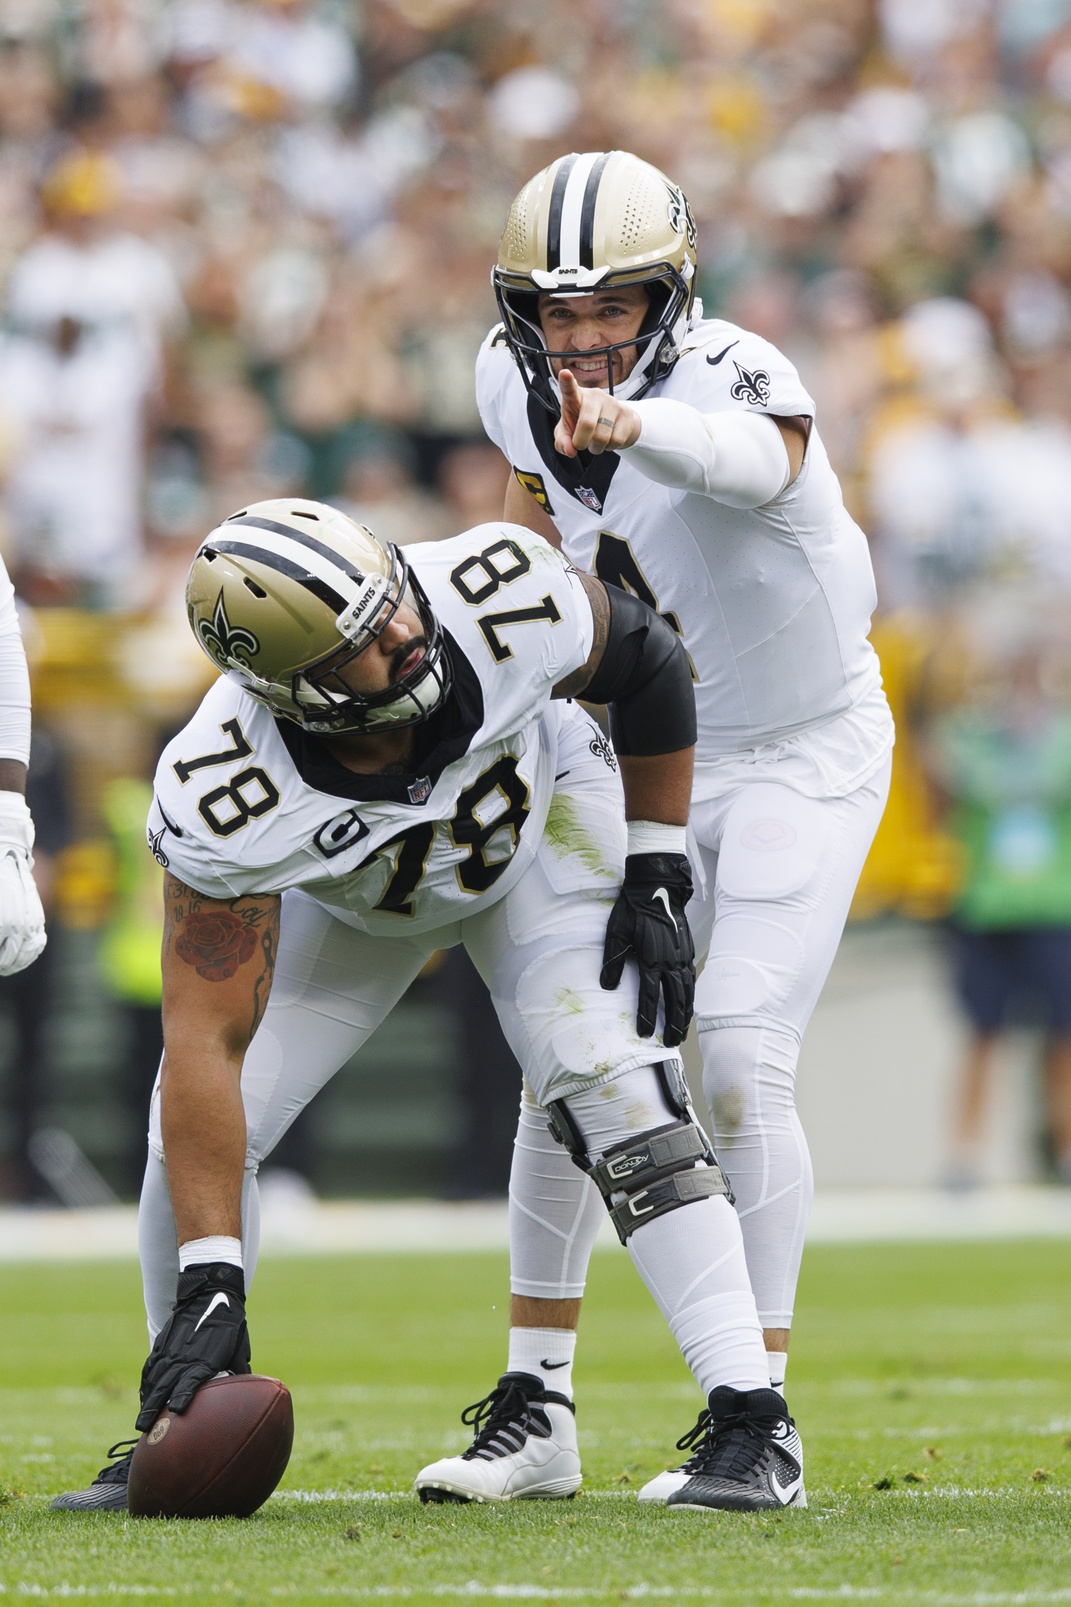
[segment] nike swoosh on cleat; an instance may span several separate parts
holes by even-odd
[[[555,1370],[569,1365],[568,1361],[552,1362],[544,1359],[540,1361],[540,1366],[549,1370]]]
[[[715,357],[706,356],[707,363],[712,366],[717,366],[727,354],[740,341],[736,340],[727,346]]]
[[[219,1305],[229,1306],[229,1298],[223,1291],[218,1291],[213,1297],[209,1305],[195,1326],[194,1332],[198,1331],[201,1326]]]
[[[780,1484],[775,1473],[770,1471],[770,1483],[778,1499],[784,1504],[789,1504],[799,1489],[802,1483],[802,1476],[784,1486]]]

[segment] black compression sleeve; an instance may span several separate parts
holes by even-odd
[[[695,744],[697,731],[691,671],[683,644],[668,624],[642,601],[612,585],[606,588],[611,610],[606,650],[592,680],[580,695],[585,701],[609,704],[611,734],[616,751],[623,755],[651,756],[678,751]]]

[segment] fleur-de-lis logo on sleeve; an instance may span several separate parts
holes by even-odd
[[[731,388],[730,394],[734,399],[751,403],[755,405],[763,406],[769,401],[770,387],[770,377],[767,371],[761,370],[749,371],[734,360],[734,365],[738,375],[738,380]]]
[[[199,635],[211,657],[225,670],[234,667],[252,671],[251,657],[259,653],[261,644],[253,632],[243,627],[231,625],[226,610],[222,588],[216,603],[211,621],[201,620],[198,625]]]

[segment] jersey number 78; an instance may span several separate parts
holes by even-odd
[[[451,585],[469,606],[479,606],[496,594],[500,588],[519,579],[531,570],[531,561],[519,544],[509,538],[502,538],[455,567],[450,574]],[[499,631],[509,626],[544,620],[552,624],[559,623],[562,616],[552,596],[548,593],[536,605],[482,615],[476,622],[496,663],[501,663],[513,657],[513,648],[500,639]],[[499,558],[506,559],[504,567],[499,567]]]

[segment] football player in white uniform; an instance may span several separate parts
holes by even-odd
[[[800,1040],[834,957],[860,870],[885,805],[894,735],[875,655],[867,639],[875,592],[866,538],[849,516],[813,420],[814,406],[791,364],[771,344],[724,320],[703,320],[695,294],[695,232],[686,198],[661,172],[626,152],[568,154],[535,176],[512,203],[493,276],[502,317],[477,359],[477,396],[484,427],[513,466],[505,517],[542,533],[581,568],[649,603],[684,642],[694,677],[699,729],[689,835],[697,890],[688,910],[698,952],[709,954],[697,986],[696,1019],[716,1147],[736,1198],[774,1388],[781,1389],[812,1179],[807,1147],[793,1103]],[[599,1223],[596,1193],[549,1142],[533,1090],[521,1111],[511,1182],[512,1354],[542,1357],[551,1341],[570,1359],[588,1258]],[[680,1442],[696,1448],[684,1467],[648,1483],[640,1499],[664,1501],[719,1455],[699,1430]]]
[[[735,1403],[721,1433],[724,1467],[702,1497],[723,1507],[779,1507],[803,1494],[799,1443],[780,1396],[770,1388],[739,1227],[720,1168],[689,1106],[677,1048],[690,1020],[695,966],[684,908],[692,888],[685,843],[696,719],[687,657],[674,632],[643,604],[582,575],[531,530],[498,523],[403,553],[321,503],[273,500],[237,513],[210,534],[193,563],[187,596],[197,639],[224,673],[160,759],[148,835],[165,872],[164,1059],[153,1106],[139,1229],[152,1350],[144,1368],[138,1428],[149,1429],[164,1406],[181,1412],[207,1377],[250,1367],[244,1301],[257,1250],[255,1169],[306,1103],[373,1031],[436,949],[463,941],[488,985],[513,1051],[567,1150],[591,1177],[704,1392]],[[476,1413],[475,1476],[480,1500],[575,1492],[581,1477],[570,1393],[513,1364]],[[117,1446],[113,1463],[86,1489],[56,1498],[64,1509],[123,1508],[131,1453]],[[461,1491],[438,1464],[418,1481],[423,1499],[470,1498],[473,1468]],[[615,752],[572,697],[609,703]]]
[[[15,975],[37,959],[46,946],[44,914],[32,873],[34,833],[33,821],[24,796],[30,753],[31,714],[29,676],[11,580],[0,558],[0,976]]]

